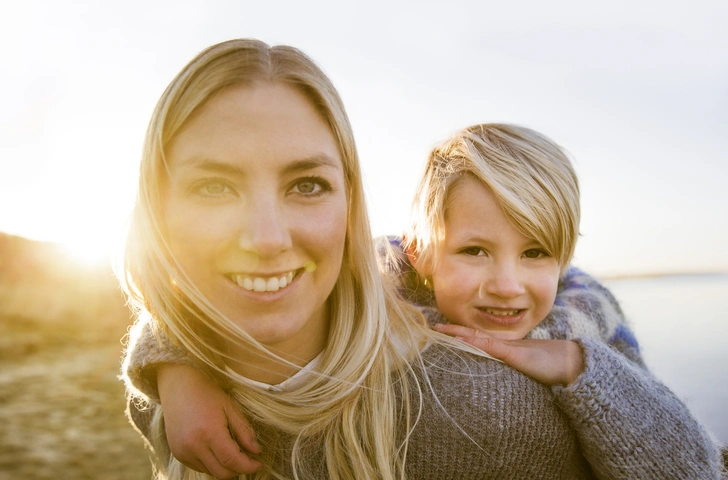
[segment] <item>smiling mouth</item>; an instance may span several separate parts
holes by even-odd
[[[297,269],[283,274],[269,277],[253,276],[242,274],[233,274],[228,277],[242,288],[248,291],[261,292],[276,292],[289,286],[302,269]]]
[[[523,309],[513,309],[509,310],[503,309],[496,309],[490,308],[482,307],[478,309],[491,315],[502,316],[514,316],[519,314],[523,312]]]

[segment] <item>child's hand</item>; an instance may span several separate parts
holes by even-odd
[[[435,330],[468,343],[502,361],[511,367],[546,385],[569,385],[579,376],[584,369],[584,362],[582,349],[576,342],[567,340],[541,340],[537,339],[505,340],[494,339],[478,329],[452,324],[436,324]]]
[[[222,479],[255,472],[261,468],[261,462],[251,458],[248,454],[258,454],[260,450],[251,427],[228,395],[203,373],[191,367],[182,365],[163,365],[157,373],[159,395],[163,409],[167,439],[172,454],[182,463],[190,468]]]

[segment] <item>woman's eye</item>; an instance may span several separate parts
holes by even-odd
[[[317,196],[331,190],[330,184],[326,181],[317,177],[303,178],[293,184],[292,192],[304,196]]]
[[[209,182],[204,182],[193,187],[193,193],[200,196],[204,197],[208,197],[212,198],[224,196],[232,193],[232,189],[227,185],[223,182],[219,181],[207,181]]]
[[[203,192],[212,195],[219,195],[225,192],[227,188],[223,185],[219,184],[210,184],[212,185],[207,185],[203,187]]]
[[[468,247],[463,249],[462,248],[461,253],[462,253],[469,256],[481,256],[485,255],[485,252],[479,247]]]
[[[535,259],[544,257],[548,256],[547,253],[542,250],[538,249],[528,249],[530,250],[526,250],[523,254],[526,258]]]
[[[298,191],[305,194],[309,194],[313,193],[317,191],[317,189],[320,189],[320,186],[315,183],[310,181],[305,181],[307,182],[301,182],[297,184]]]

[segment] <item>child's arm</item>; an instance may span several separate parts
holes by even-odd
[[[685,404],[669,389],[644,368],[634,364],[598,340],[580,339],[579,343],[584,351],[585,371],[569,386],[552,388],[557,402],[577,434],[584,453],[597,473],[614,478],[720,478],[722,467],[719,448],[707,430],[691,413]]]
[[[125,351],[122,369],[122,377],[132,397],[141,398],[145,401],[159,403],[159,392],[157,386],[157,371],[159,367],[166,364],[195,366],[195,362],[183,349],[173,342],[162,332],[154,333],[149,318],[144,317],[137,320],[129,333],[127,347]]]
[[[171,453],[183,464],[198,471],[212,475],[217,478],[230,478],[238,475],[254,473],[262,467],[261,463],[248,455],[261,453],[250,425],[229,396],[199,370],[185,365],[165,365],[159,367],[157,373],[159,394],[164,411],[166,436]],[[241,446],[248,452],[242,451]]]
[[[260,462],[250,458],[248,453],[257,454],[260,450],[251,427],[227,394],[195,367],[195,363],[185,352],[162,333],[154,335],[148,320],[139,320],[130,333],[130,341],[125,354],[123,369],[123,377],[132,396],[157,403],[161,402],[164,412],[167,438],[172,454],[185,465],[198,471],[211,474],[218,478],[228,478],[236,475],[253,473],[260,468]]]
[[[560,282],[554,306],[548,316],[528,334],[526,338],[572,340],[578,338],[590,338],[599,339],[618,351],[636,364],[645,367],[644,361],[639,350],[639,345],[617,301],[611,292],[594,278],[574,267],[569,267]]]
[[[502,361],[513,368],[548,386],[566,386],[572,383],[581,375],[585,368],[583,351],[577,342],[569,340],[537,339],[507,340],[501,340],[493,338],[478,329],[454,324],[435,324],[434,329],[440,332],[457,338],[468,343]]]

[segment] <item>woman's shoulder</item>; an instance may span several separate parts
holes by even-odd
[[[480,395],[503,395],[511,387],[515,389],[536,389],[549,396],[549,389],[518,371],[495,359],[456,348],[450,344],[432,343],[421,353],[422,363],[429,381],[440,388],[440,393],[446,393],[450,388],[454,391],[462,392],[466,390],[462,386],[467,385],[469,389]]]
[[[528,415],[541,416],[549,422],[561,422],[561,415],[554,407],[553,394],[551,389],[503,363],[497,360],[465,351],[450,345],[434,343],[422,352],[422,365],[421,382],[425,387],[425,398],[435,400],[435,404],[445,406],[448,413],[462,419],[478,416],[476,423],[488,428],[492,427],[493,422],[499,423],[507,416],[514,416],[510,420],[518,422],[517,417],[528,411]]]
[[[412,434],[408,462],[412,462],[410,472],[442,472],[436,478],[554,478],[559,476],[562,468],[583,473],[574,478],[589,478],[588,468],[576,445],[575,437],[566,419],[556,405],[550,389],[498,361],[466,352],[445,344],[433,344],[422,352],[422,368],[420,384],[423,394],[420,415]],[[452,452],[457,452],[460,459],[467,458],[468,462],[439,463],[429,459],[452,458]]]

